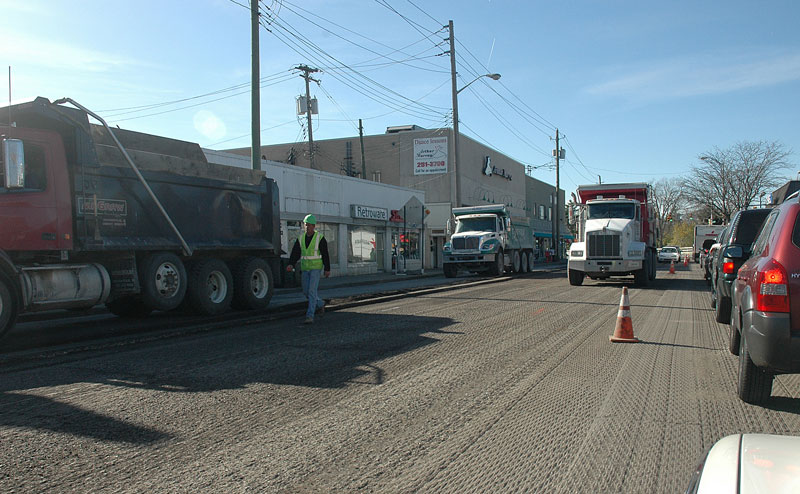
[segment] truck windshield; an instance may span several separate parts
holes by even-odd
[[[588,219],[597,219],[614,218],[631,219],[635,219],[635,206],[631,203],[601,203],[597,204],[590,204],[588,207]]]
[[[496,231],[496,221],[495,217],[486,217],[482,218],[466,218],[458,220],[455,233],[474,231]]]

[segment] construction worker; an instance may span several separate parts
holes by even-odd
[[[320,278],[323,273],[326,278],[330,276],[330,262],[326,240],[320,232],[315,232],[316,220],[314,214],[309,214],[304,217],[305,234],[298,238],[293,246],[286,271],[292,272],[294,264],[300,259],[301,263],[303,294],[308,298],[308,307],[304,324],[313,324],[315,313],[324,314],[324,301],[318,297],[318,289]]]

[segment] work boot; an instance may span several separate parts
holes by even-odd
[[[306,317],[303,323],[304,324],[308,325],[313,323],[313,318],[309,317]]]
[[[317,308],[315,312],[316,315],[320,315],[321,316],[325,314],[325,306],[324,306]]]

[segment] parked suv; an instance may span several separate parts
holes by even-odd
[[[800,321],[800,203],[797,196],[793,196],[772,210],[752,247],[752,256],[740,267],[733,289],[732,317],[730,327],[730,351],[739,357],[738,395],[741,399],[750,403],[761,403],[770,397],[774,375],[782,373],[800,373]],[[728,248],[727,256],[741,260],[746,254],[744,249]]]
[[[716,309],[715,321],[726,324],[730,322],[731,308],[731,286],[737,275],[739,268],[749,256],[751,246],[765,219],[772,209],[759,209],[741,210],[734,214],[712,262],[711,280],[712,284],[712,297],[711,306]],[[735,258],[726,254],[730,247],[740,247],[743,253],[741,257]]]

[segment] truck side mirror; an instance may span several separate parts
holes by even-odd
[[[452,218],[448,218],[446,225],[446,231],[448,236],[452,234],[453,228],[453,222]]]
[[[12,189],[24,188],[25,184],[24,176],[25,178],[24,150],[23,141],[18,139],[3,139],[2,144],[2,157],[4,168],[5,188]]]

